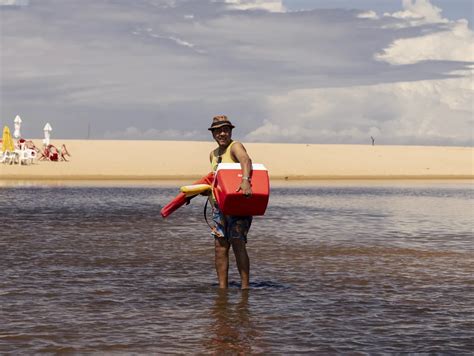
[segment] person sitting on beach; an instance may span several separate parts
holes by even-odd
[[[60,149],[51,144],[50,144],[44,148],[43,152],[40,152],[40,156],[39,160],[60,161],[65,161],[67,162],[66,156],[71,156],[64,143]]]
[[[25,146],[27,149],[31,149],[36,151],[37,152],[40,150],[37,148],[32,140],[26,140],[25,142]]]
[[[32,140],[19,139],[20,149],[24,149],[34,151],[34,153],[37,157],[38,155],[42,156],[42,150],[37,147],[36,146]]]
[[[47,146],[43,146],[43,148],[42,150],[38,150],[39,158],[38,160],[41,161],[45,160],[49,160],[49,150]]]
[[[44,160],[53,161],[58,161],[60,156],[59,151],[54,145],[50,144],[46,146],[45,146],[43,151],[39,153],[41,154],[41,155],[39,159],[40,161]]]
[[[214,237],[215,243],[215,265],[220,288],[228,288],[228,280],[229,252],[231,245],[235,256],[237,266],[241,279],[241,285],[242,289],[249,289],[249,280],[250,264],[246,246],[247,240],[247,236],[252,220],[252,216],[233,216],[223,215],[214,199],[210,197],[213,207],[213,218],[214,226],[211,233]],[[210,153],[210,160],[213,171],[215,171],[219,163],[240,163],[242,170],[242,181],[238,189],[246,196],[250,197],[252,193],[250,181],[250,176],[252,168],[251,160],[242,143],[232,140],[232,130],[234,127],[227,117],[222,115],[214,117],[211,126],[208,130],[210,130],[214,139],[219,146]]]
[[[67,162],[66,156],[71,156],[67,149],[65,144],[63,144],[59,150],[59,154],[60,158],[61,161],[65,161]]]
[[[59,159],[59,150],[53,145],[51,144],[47,146],[48,152],[48,157],[50,161],[58,161]]]

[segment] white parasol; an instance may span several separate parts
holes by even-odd
[[[43,141],[44,145],[47,146],[50,144],[50,133],[52,130],[52,128],[50,124],[48,123],[47,122],[43,129],[44,133],[44,137],[45,137]]]
[[[19,139],[21,136],[20,130],[22,121],[21,117],[18,115],[17,115],[14,120],[14,132],[13,136],[17,139]]]

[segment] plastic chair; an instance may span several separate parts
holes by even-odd
[[[0,163],[8,164],[12,164],[15,162],[16,158],[16,153],[11,151],[4,151],[0,158]]]
[[[36,152],[36,151],[31,149],[25,148],[27,149],[22,149],[17,151],[18,157],[18,164],[33,164],[37,157]]]

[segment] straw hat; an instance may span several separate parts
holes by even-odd
[[[236,126],[233,126],[231,122],[228,120],[227,116],[223,115],[219,115],[214,117],[210,128],[207,129],[212,131],[212,130],[225,126],[230,126],[232,129]]]

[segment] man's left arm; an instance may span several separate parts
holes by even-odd
[[[237,191],[242,191],[243,194],[249,196],[252,194],[250,180],[252,168],[252,162],[244,147],[240,142],[236,142],[231,148],[231,153],[236,159],[240,163],[242,171],[242,181]]]

